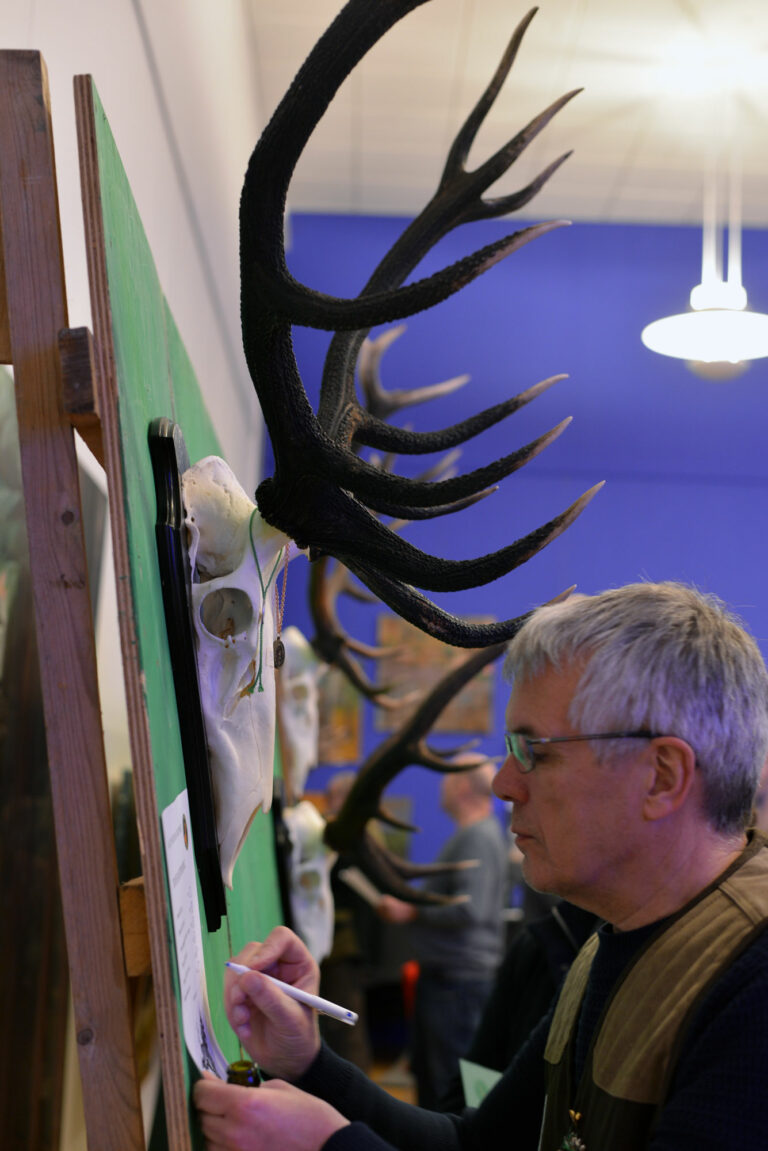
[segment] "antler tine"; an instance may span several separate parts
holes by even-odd
[[[399,516],[386,525],[389,531],[398,532],[414,520],[421,520],[449,514],[470,506],[498,490],[497,484],[480,492],[456,501],[433,508],[408,508],[401,505],[393,505],[390,511],[387,507],[380,509],[379,514]],[[455,465],[461,455],[461,448],[448,452],[431,466],[420,473],[416,478],[421,481],[453,478],[458,473]]]
[[[475,865],[475,861],[463,861],[459,863],[446,865],[431,864],[423,865],[410,864],[395,855],[368,833],[364,833],[354,855],[355,865],[383,892],[418,905],[432,905],[462,902],[466,900],[465,896],[456,898],[411,887],[403,877],[416,878],[435,873],[435,867],[442,871],[447,869],[456,870]],[[334,825],[334,821],[326,826],[326,834]]]
[[[314,512],[316,529],[306,540],[297,529],[293,535],[300,549],[309,548],[310,560],[328,554],[335,556],[360,578],[358,566],[377,565],[381,572],[432,590],[457,590],[487,582],[505,574],[534,553],[529,550],[531,541],[539,541],[536,551],[553,537],[552,530],[560,530],[574,519],[602,484],[597,485],[557,517],[536,531],[495,553],[473,560],[450,560],[429,556],[388,529],[358,500],[341,490],[335,492],[335,517],[322,520],[322,513],[328,509],[323,497],[328,494],[328,486],[318,481],[304,496],[304,512]],[[441,481],[424,490],[414,481],[401,479],[395,486],[394,496],[399,500],[391,505],[379,500],[368,499],[373,510],[392,515],[405,511],[405,518],[416,518],[418,510],[400,501],[412,495],[421,497],[423,505],[440,507],[437,496],[460,498],[476,494],[485,480],[494,478],[496,467],[492,465],[463,477]],[[564,426],[566,422],[503,461],[507,473],[524,463],[554,438]],[[369,582],[363,578],[365,585],[374,591]]]
[[[480,194],[500,178],[557,113],[565,107],[583,89],[573,89],[557,99],[472,173],[446,165],[444,177],[447,186],[453,181],[466,184],[466,191],[471,187],[477,193],[466,205],[461,222],[497,217],[500,211],[507,211],[508,196],[485,201]],[[564,154],[542,171],[534,182],[537,191],[572,153]],[[513,195],[530,198],[527,188]]]
[[[416,765],[425,767],[446,774],[461,773],[489,762],[489,756],[480,752],[474,753],[451,753],[450,751],[434,749],[424,741],[420,741],[418,745],[418,759]]]
[[[362,765],[337,817],[326,829],[326,843],[335,851],[349,851],[356,843],[369,819],[377,817],[383,792],[394,777],[420,755],[419,741],[430,729],[439,715],[464,685],[484,667],[499,657],[505,649],[506,643],[499,643],[469,654],[460,665],[444,675],[401,728],[376,748]]]
[[[390,531],[399,532],[411,522],[435,518],[464,509],[486,498],[498,490],[498,485],[493,485],[481,491],[456,501],[430,508],[411,508],[400,505],[393,505],[390,510],[386,505],[379,510],[379,514],[397,516],[387,526]],[[432,467],[419,474],[419,479],[450,478],[457,474],[453,462],[460,457],[461,451],[458,449],[448,453]]]
[[[416,825],[409,821],[396,816],[381,802],[376,815],[377,820],[384,823],[393,828],[406,831],[412,833],[418,833],[421,829]]]
[[[366,589],[353,585],[348,569],[328,555],[320,558],[310,569],[309,590],[309,604],[312,617],[319,634],[313,645],[327,663],[335,663],[334,654],[339,647],[352,646],[353,642],[339,622],[336,606],[339,595],[343,593],[353,596],[363,602],[374,603],[379,600]],[[359,643],[358,653],[371,658],[386,654],[386,650]]]
[[[472,216],[473,220],[496,218],[519,210],[531,201],[538,192],[562,165],[573,154],[573,150],[569,150],[546,166],[530,183],[523,188],[500,197],[489,197],[480,201]]]
[[[397,536],[387,540],[387,551],[388,567],[395,579],[406,580],[415,572],[415,584],[436,591],[457,591],[476,587],[495,580],[528,560],[564,531],[583,510],[604,483],[599,483],[582,495],[564,512],[510,545],[486,556],[468,560],[437,560],[433,557],[426,557],[430,563],[424,563],[424,554]],[[343,554],[339,548],[336,553],[352,572],[384,601],[388,602],[380,587],[384,586],[385,577],[380,577],[373,560],[358,561],[353,553]],[[366,540],[371,558],[377,549],[372,533]],[[372,519],[372,524],[379,526],[377,521]]]
[[[292,483],[278,483],[274,478],[263,481],[257,492],[259,508],[267,522],[276,525],[294,540],[301,549],[312,548],[311,558],[329,552],[346,563],[343,547],[375,546],[374,541],[387,536],[396,555],[397,539],[365,510],[387,515],[400,515],[399,508],[435,507],[474,495],[525,465],[562,433],[572,418],[567,418],[519,450],[464,475],[431,483],[388,474],[370,466],[349,451],[341,462],[345,474],[331,470],[334,460],[328,460],[328,471],[312,470],[312,484],[295,491]],[[416,567],[403,576],[424,587],[432,586],[422,582]],[[386,548],[377,558],[385,572],[389,567]],[[376,532],[370,529],[375,522]]]
[[[506,643],[499,643],[470,654],[441,678],[402,726],[369,755],[359,772],[337,817],[325,826],[324,841],[332,850],[349,855],[373,881],[404,898],[414,900],[415,892],[402,882],[403,869],[409,865],[378,845],[364,831],[371,818],[387,818],[386,810],[382,810],[381,797],[386,787],[401,769],[413,763],[420,764],[427,758],[422,740],[440,714],[466,683],[505,651]],[[464,769],[474,765],[470,753],[464,753],[465,762]],[[484,762],[488,756],[482,756],[479,762]],[[441,763],[438,770],[445,770]]]
[[[432,481],[437,479],[452,478],[457,474],[456,464],[461,457],[461,448],[448,450],[441,458],[419,473],[415,478],[420,481]],[[397,457],[395,453],[387,453],[383,458],[375,454],[369,457],[369,462],[378,469],[386,471],[391,475]],[[396,530],[390,523],[389,530]]]
[[[474,648],[502,641],[510,641],[528,617],[529,613],[497,623],[487,624],[473,624],[441,609],[414,588],[371,571],[355,572],[391,610],[418,628],[447,644],[467,648]],[[354,572],[356,565],[351,560],[348,565]]]
[[[390,515],[399,515],[400,519],[393,521],[387,525],[390,530],[395,532],[399,531],[410,522],[437,518],[466,508],[486,498],[498,490],[498,486],[494,485],[475,494],[450,503],[431,508],[409,508],[399,505],[388,511],[385,504],[381,509],[381,514]]]
[[[464,443],[513,414],[555,383],[568,378],[567,374],[559,373],[544,380],[518,394],[487,409],[466,420],[439,431],[414,433],[410,428],[397,428],[376,419],[369,415],[361,422],[355,433],[355,440],[358,444],[393,453],[416,454],[445,450]]]
[[[395,866],[399,873],[404,877],[415,878],[471,869],[480,866],[480,861],[473,859],[466,859],[443,863],[438,862],[430,863],[416,863],[406,860],[401,857],[394,856]],[[468,897],[463,896],[447,897],[446,902],[457,903],[465,903]]]
[[[371,658],[382,658],[389,650],[362,644],[349,636],[340,623],[336,611],[336,600],[341,591],[350,585],[348,573],[339,563],[332,570],[330,557],[323,557],[314,564],[310,570],[309,601],[315,632],[311,642],[314,650],[325,662],[338,668],[357,691],[372,703],[386,710],[398,710],[406,704],[406,699],[390,697],[394,684],[374,684],[349,651]]]
[[[570,224],[569,220],[557,219],[523,228],[487,245],[430,276],[401,287],[361,294],[351,299],[335,297],[305,288],[285,273],[276,275],[263,264],[256,264],[248,268],[248,283],[254,306],[257,300],[278,321],[337,332],[366,332],[375,326],[406,318],[441,303],[464,288],[490,268],[531,241],[556,229]],[[318,413],[321,425],[325,426],[322,409]],[[444,233],[461,221],[455,219]],[[402,280],[409,273],[409,268],[403,271]],[[428,251],[439,236],[427,246]]]
[[[492,79],[460,130],[449,152],[440,187],[466,175],[466,161],[471,147],[512,66],[524,34],[537,10],[532,8],[518,25]],[[582,89],[574,89],[555,101],[473,173],[473,179],[479,191],[483,191],[499,178],[551,120]],[[480,197],[463,218],[464,222],[484,218],[491,218],[518,209],[528,202],[569,156],[569,151],[546,167],[534,181],[522,190],[503,197],[484,201]]]
[[[496,99],[513,64],[524,36],[538,9],[535,7],[530,9],[520,21],[514,31],[496,70],[490,82],[458,132],[449,152],[444,171],[452,174],[463,169],[470,149],[483,122]]]
[[[396,711],[407,705],[409,701],[408,697],[394,697],[389,695],[395,685],[389,684],[375,684],[367,677],[357,661],[345,648],[341,648],[334,661],[334,665],[342,672],[356,690],[373,704],[383,710]]]
[[[405,700],[389,696],[394,685],[375,685],[365,673],[360,665],[350,652],[372,659],[379,659],[392,654],[397,649],[366,644],[349,635],[340,623],[336,609],[337,598],[342,592],[368,602],[379,602],[370,592],[352,581],[349,570],[339,562],[332,563],[330,555],[316,561],[310,573],[310,607],[315,629],[312,645],[318,655],[328,663],[338,667],[356,689],[373,703],[386,709],[394,709],[403,706]],[[420,477],[439,475],[450,469],[460,452],[447,453]],[[451,511],[457,509],[455,504],[437,511]],[[471,503],[481,497],[472,497]]]
[[[327,589],[335,601],[341,593],[362,603],[376,603],[378,598],[352,578],[348,570],[341,564],[337,562],[327,573]]]
[[[364,477],[360,483],[350,483],[350,490],[363,497],[367,506],[374,511],[381,511],[380,500],[385,501],[388,507],[399,498],[412,506],[433,507],[471,496],[518,470],[533,459],[563,433],[573,417],[566,417],[561,422],[521,448],[489,464],[464,474],[425,484],[420,479],[412,480],[402,476],[390,476],[391,484],[383,485],[379,493],[369,492]]]
[[[406,326],[402,325],[397,328],[386,331],[375,338],[366,337],[362,344],[358,360],[358,374],[365,401],[365,408],[374,417],[382,419],[406,407],[450,394],[466,384],[471,379],[467,373],[436,384],[410,389],[385,390],[380,379],[379,368],[383,352],[392,344],[391,332],[399,336]]]
[[[551,105],[474,173],[464,171],[463,162],[479,128],[491,107],[511,67],[522,39],[536,11],[534,7],[520,22],[490,83],[460,130],[452,146],[435,195],[379,264],[360,295],[367,296],[400,284],[440,238],[459,224],[481,216],[485,218],[504,214],[515,203],[508,197],[487,201],[482,200],[482,193],[506,171],[525,148],[577,91],[570,92]],[[319,412],[320,424],[329,428],[342,404],[350,400],[353,393],[352,374],[359,347],[368,329],[351,334],[338,335],[331,343],[326,360]],[[521,196],[521,203],[526,203],[557,169],[567,156],[563,156],[545,170]],[[412,313],[401,310],[396,319]]]
[[[427,480],[431,481],[446,478],[452,478],[456,473],[456,464],[461,457],[461,449],[457,448],[445,453],[441,458],[432,465],[420,473],[418,477],[421,480]]]

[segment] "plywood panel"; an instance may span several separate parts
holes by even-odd
[[[179,1000],[159,817],[186,785],[155,545],[155,499],[147,436],[151,421],[163,415],[181,425],[191,462],[220,450],[190,362],[159,283],[152,256],[107,119],[90,77],[77,77],[75,86],[98,382],[97,387],[109,491],[136,798],[142,837],[143,861],[154,980],[163,1047],[164,1090],[170,1142],[175,1151],[197,1138],[194,1118],[188,1111],[190,1075],[182,1040]],[[228,896],[227,927],[203,937],[214,1030],[229,1059],[237,1058],[237,1045],[224,1017],[221,994],[224,960],[250,938],[259,938],[282,919],[270,816],[258,815],[235,870],[234,890]]]

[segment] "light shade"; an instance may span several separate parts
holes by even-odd
[[[641,340],[651,351],[685,360],[696,374],[712,379],[728,379],[740,374],[750,360],[768,356],[768,315],[746,311],[747,295],[741,280],[741,192],[740,165],[735,147],[731,155],[728,196],[727,255],[727,277],[724,276],[724,232],[718,217],[719,181],[715,154],[704,192],[704,213],[702,243],[702,280],[690,292],[691,311],[670,316],[648,324],[641,332]]]
[[[642,329],[641,340],[652,351],[686,360],[721,363],[737,363],[768,355],[768,315],[725,308],[712,308],[673,315],[653,322]]]

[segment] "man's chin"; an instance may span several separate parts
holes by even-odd
[[[555,895],[559,893],[554,890],[554,881],[552,877],[547,875],[544,869],[537,866],[529,857],[525,856],[522,863],[521,868],[523,877],[527,885],[534,891],[540,894],[548,894]]]

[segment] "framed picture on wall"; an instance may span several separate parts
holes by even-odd
[[[421,631],[400,617],[387,613],[379,616],[377,622],[377,642],[379,646],[392,649],[391,653],[377,661],[377,685],[393,684],[390,696],[397,699],[414,693],[414,705],[394,710],[376,709],[374,723],[377,731],[395,731],[411,715],[425,695],[441,677],[466,659],[469,650],[447,645]],[[446,707],[432,727],[432,731],[483,735],[493,733],[494,717],[495,665],[491,664],[475,676]],[[494,617],[486,616],[466,617],[473,623],[493,623]]]
[[[337,668],[330,666],[319,680],[319,724],[318,757],[319,764],[351,765],[358,766],[362,758],[362,698],[350,682]]]

